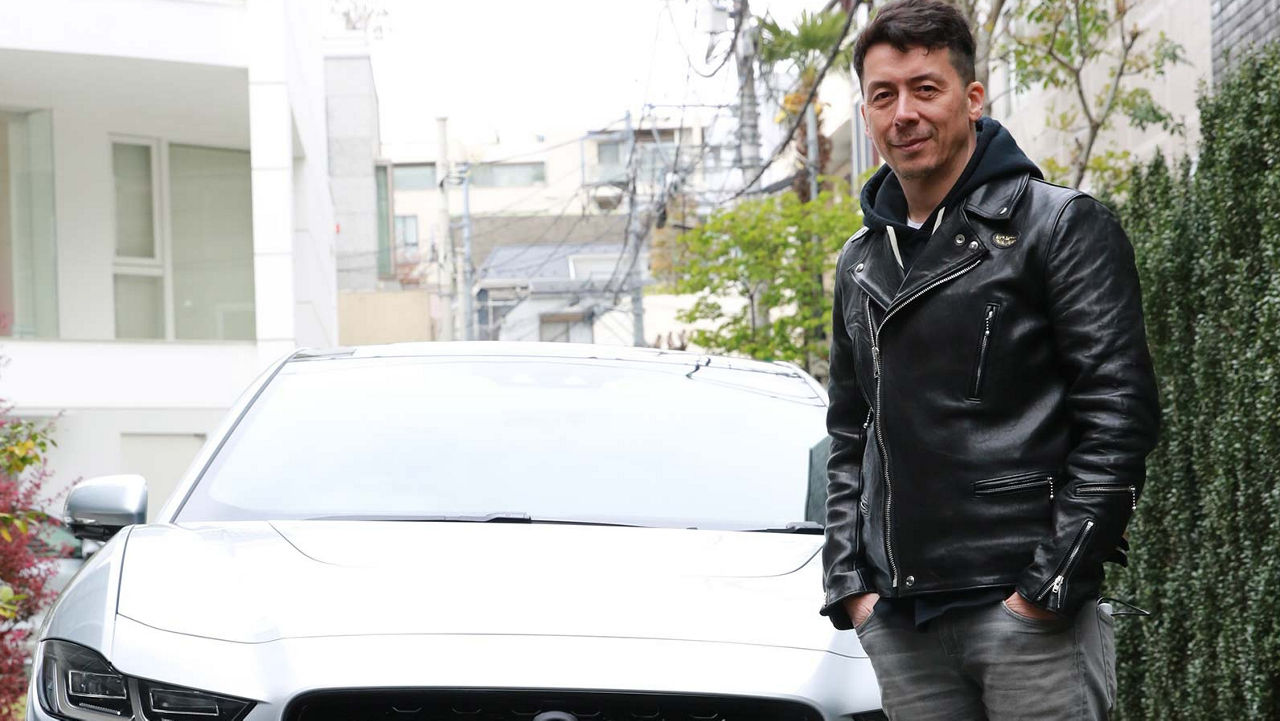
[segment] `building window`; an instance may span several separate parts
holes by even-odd
[[[52,125],[50,111],[18,112],[0,112],[0,336],[52,338],[58,335],[58,314]]]
[[[395,240],[397,248],[415,249],[419,246],[418,225],[418,217],[415,215],[396,215],[394,219],[395,223]]]
[[[545,313],[539,316],[539,340],[543,342],[580,342],[589,343],[593,342],[593,330],[582,312],[572,313]]]
[[[544,162],[532,162],[530,163],[481,164],[471,166],[469,170],[471,184],[475,187],[520,187],[546,183],[546,168]]]
[[[392,240],[392,204],[388,184],[390,176],[388,165],[383,164],[375,166],[375,175],[377,207],[377,271],[379,278],[389,279],[394,277]]]
[[[406,165],[395,165],[393,169],[393,181],[394,191],[415,191],[434,190],[438,187],[435,164],[408,164]]]
[[[115,239],[114,290],[116,338],[127,339],[207,340],[251,340],[255,338],[252,212],[249,154],[244,151],[171,144],[162,141],[120,138],[112,142],[112,160],[115,183]]]
[[[676,156],[679,152],[678,164],[682,168],[690,168],[701,150],[692,143],[693,133],[687,129],[679,140],[675,129],[665,129],[656,131],[641,130],[635,138],[636,181],[642,185],[664,186],[668,172],[674,172],[677,161]],[[613,136],[616,140],[602,140],[597,143],[597,183],[622,183],[626,182],[630,148],[630,140],[622,133]]]

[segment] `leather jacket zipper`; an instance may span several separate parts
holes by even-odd
[[[1133,485],[1124,485],[1100,483],[1086,483],[1077,485],[1074,489],[1075,495],[1096,495],[1119,494],[1129,495],[1131,501],[1131,510],[1136,510],[1136,487]]]
[[[1048,487],[1050,501],[1054,496],[1054,476],[1048,473],[1040,472],[1032,472],[973,482],[973,491],[975,495],[982,496],[1019,492],[1044,486]]]
[[[865,308],[871,338],[874,374],[876,387],[874,406],[871,410],[875,417],[875,433],[880,452],[885,479],[884,526],[886,555],[890,566],[892,588],[899,587],[899,572],[893,550],[892,537],[892,482],[890,464],[882,429],[881,388],[882,382],[881,378],[883,360],[878,339],[880,330],[899,310],[938,286],[962,276],[983,262],[980,256],[970,263],[929,283],[901,302],[891,306],[878,326],[875,322],[872,312],[870,294],[866,295]]]
[[[977,362],[969,390],[968,399],[973,400],[980,400],[983,381],[988,352],[990,348],[995,321],[999,310],[999,305],[995,303],[987,303],[985,309],[984,328],[982,337],[980,341]]]
[[[1060,610],[1065,593],[1066,583],[1082,550],[1093,530],[1095,523],[1092,519],[1086,519],[1067,555],[1061,563],[1055,576],[1050,582],[1046,582],[1037,595],[1037,600],[1042,601],[1047,595],[1052,595],[1052,599],[1049,605],[1053,610]]]

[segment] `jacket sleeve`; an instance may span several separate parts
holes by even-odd
[[[1140,290],[1133,250],[1117,220],[1106,207],[1083,194],[1068,201],[1057,220],[1044,262],[1047,310],[1066,387],[1066,415],[1073,443],[1067,454],[1063,483],[1056,493],[1052,513],[1052,533],[1038,545],[1031,564],[1022,571],[1015,587],[1022,596],[1044,609],[1072,615],[1087,601],[1097,597],[1103,577],[1102,563],[1123,544],[1122,536],[1144,486],[1146,456],[1155,447],[1160,414],[1156,383],[1145,335]]]
[[[866,438],[867,403],[857,383],[853,346],[844,318],[843,263],[838,263],[834,293],[828,391],[830,402],[827,418],[827,427],[832,440],[827,469],[828,474],[825,535],[823,551],[825,602],[820,614],[829,617],[837,629],[845,630],[854,627],[842,602],[849,596],[873,590],[864,574],[865,560],[859,541],[860,503],[862,490],[861,467]]]

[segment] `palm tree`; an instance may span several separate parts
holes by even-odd
[[[775,122],[795,123],[802,112],[828,56],[837,43],[844,43],[834,60],[833,69],[848,73],[852,63],[852,42],[846,42],[843,36],[847,15],[839,10],[827,12],[802,12],[794,28],[784,28],[769,16],[761,19],[759,57],[764,68],[771,70],[781,65],[788,65],[796,74],[794,85],[780,100],[781,110]],[[823,175],[830,159],[832,140],[821,132],[823,102],[815,92],[813,102],[819,128],[817,170],[819,175]],[[808,131],[806,122],[800,121],[792,143],[798,157],[798,170],[808,166]],[[811,200],[808,173],[798,173],[793,184],[793,189],[803,202]]]

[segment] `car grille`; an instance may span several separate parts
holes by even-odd
[[[821,721],[821,715],[811,707],[800,702],[733,696],[720,696],[538,690],[388,690],[384,691],[329,691],[306,694],[293,700],[285,711],[284,721],[441,721],[463,719],[477,721]]]

